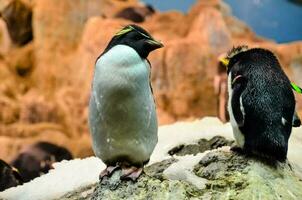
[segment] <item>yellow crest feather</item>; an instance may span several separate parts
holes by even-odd
[[[221,58],[220,61],[223,65],[227,67],[229,63],[229,59],[227,58]]]
[[[124,28],[115,34],[115,36],[120,36],[125,34],[135,29],[131,26],[128,26]]]

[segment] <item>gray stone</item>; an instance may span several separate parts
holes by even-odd
[[[68,200],[72,199],[83,199],[83,194],[87,196],[84,197],[93,199],[91,200],[108,199],[112,200],[117,199],[175,199],[179,200],[186,199],[264,199],[302,199],[302,180],[289,163],[279,163],[272,165],[267,162],[263,162],[255,158],[249,157],[226,150],[215,150],[206,154],[199,163],[194,168],[191,172],[200,177],[207,179],[206,188],[199,189],[191,184],[184,181],[166,179],[161,174],[163,170],[169,167],[172,163],[178,161],[174,159],[170,159],[148,166],[137,182],[127,181],[121,181],[120,178],[121,171],[116,171],[110,178],[104,179],[98,184],[69,194],[60,199]],[[93,193],[91,189],[96,186]]]

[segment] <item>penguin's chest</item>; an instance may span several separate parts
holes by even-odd
[[[131,76],[128,72],[114,72],[115,81],[112,82],[113,78],[109,80],[108,79],[110,76],[108,74],[107,78],[102,79],[99,84],[98,91],[94,93],[95,99],[99,99],[98,106],[99,113],[102,117],[101,116],[101,121],[107,124],[113,122],[117,125],[108,126],[107,128],[116,129],[121,128],[125,130],[133,128],[143,123],[149,124],[150,117],[151,113],[155,111],[155,105],[154,107],[153,97],[149,87],[148,79],[142,79],[142,77],[136,77],[135,73],[139,76],[142,72],[133,72]]]
[[[95,89],[93,92],[94,98],[97,102],[99,113],[102,116],[100,120],[106,124],[113,122],[116,124],[103,127],[115,130],[122,128],[125,130],[133,128],[139,125],[139,124],[149,122],[151,113],[154,112],[155,108],[153,98],[149,84],[149,69],[145,62],[130,62],[127,67],[114,68],[109,66],[102,69],[97,81]]]
[[[147,61],[142,59],[132,50],[124,47],[118,50],[124,50],[123,54],[113,55],[109,58],[105,56],[97,63],[93,85],[93,89],[90,104],[90,127],[93,139],[94,152],[100,157],[105,160],[117,157],[122,154],[132,157],[136,155],[138,160],[147,160],[153,150],[157,140],[157,121],[154,101],[149,82],[150,67]],[[116,51],[107,53],[116,53]]]
[[[228,92],[229,96],[228,101],[228,109],[230,118],[230,122],[232,126],[233,132],[234,137],[238,146],[241,148],[245,147],[244,146],[245,141],[245,137],[244,136],[240,130],[238,125],[235,119],[233,110],[232,106],[232,102],[233,92],[231,85],[232,82],[231,77],[231,73],[229,73],[228,78]],[[240,96],[240,110],[244,111],[244,109],[242,103],[242,96]]]

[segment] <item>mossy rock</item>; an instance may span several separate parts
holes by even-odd
[[[302,180],[291,167],[289,163],[275,163],[271,166],[269,162],[264,162],[255,158],[249,157],[224,149],[222,150],[215,150],[205,154],[197,165],[195,165],[191,172],[207,181],[204,187],[199,188],[183,180],[170,180],[165,177],[163,171],[178,161],[175,159],[169,159],[149,166],[145,168],[144,172],[136,182],[120,180],[121,171],[116,171],[111,177],[104,179],[98,184],[70,193],[59,199],[69,200],[78,199],[106,200],[125,199],[137,200],[144,199],[166,200],[171,199],[183,200],[190,199],[211,199],[215,200],[226,199],[243,200],[256,199],[263,199],[267,200],[274,199],[302,199]]]
[[[215,151],[207,154],[194,169],[195,174],[203,178],[207,178],[208,180],[206,187],[202,196],[211,196],[212,199],[260,199],[302,199],[302,180],[295,173],[292,169],[289,163],[274,163],[264,162],[258,159],[249,157],[231,152]]]

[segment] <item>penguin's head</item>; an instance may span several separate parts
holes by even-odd
[[[245,84],[246,82],[246,80],[242,72],[243,70],[241,65],[235,65],[240,61],[241,57],[241,54],[249,49],[248,48],[247,46],[241,46],[234,48],[225,55],[219,57],[219,59],[220,63],[226,67],[228,76],[231,76],[231,85],[232,89],[236,82],[237,83]]]
[[[156,40],[145,30],[139,26],[132,24],[126,26],[114,35],[114,36],[109,43],[105,50],[103,54],[109,50],[116,45],[126,45],[132,48],[143,58],[147,58],[150,52],[156,49],[163,47],[162,43]]]
[[[238,62],[240,58],[240,54],[248,50],[248,47],[244,45],[242,46],[234,47],[228,52],[226,56],[221,56],[219,59],[219,60],[227,69],[227,70],[228,75],[230,71],[234,64]]]

